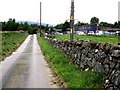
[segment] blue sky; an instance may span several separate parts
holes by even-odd
[[[0,21],[6,21],[10,18],[14,18],[18,21],[32,21],[39,22],[40,4],[38,3],[42,2],[42,22],[44,23],[53,24],[57,24],[62,23],[70,17],[70,12],[71,0],[1,0],[0,3],[0,10],[1,12],[0,17]],[[115,23],[113,22],[118,21],[118,1],[120,0],[74,0],[75,2],[75,17],[77,23],[78,20],[83,22],[87,22],[89,23],[91,18],[94,16],[98,17],[100,20],[101,21],[105,21],[111,23]]]

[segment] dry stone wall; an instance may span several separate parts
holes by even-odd
[[[104,81],[104,88],[106,88],[108,90],[120,90],[120,46],[116,46],[109,43],[100,43],[94,42],[90,40],[79,40],[71,42],[72,41],[66,40],[59,40],[47,38],[44,39],[47,39],[53,46],[53,47],[61,49],[71,60],[74,64],[78,65],[78,67],[82,70],[89,70],[97,72],[101,72],[105,74],[106,77]]]

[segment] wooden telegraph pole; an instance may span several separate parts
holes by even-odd
[[[41,1],[40,4],[40,38],[42,36],[41,33],[42,29],[41,31]]]
[[[118,21],[120,21],[120,0],[118,3]]]
[[[118,3],[118,24],[120,21],[120,0]],[[120,31],[116,32],[118,33],[118,45],[120,45]]]
[[[74,39],[74,0],[71,0],[71,9],[70,22],[70,40],[73,41]]]

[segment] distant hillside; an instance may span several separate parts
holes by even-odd
[[[31,21],[27,21],[29,23],[27,24],[36,24],[40,25],[40,23],[35,22]],[[20,22],[24,23],[27,22],[25,21],[17,21],[18,23],[22,23]],[[47,25],[46,23],[42,23],[42,25],[46,26]],[[50,26],[56,26],[53,24],[48,24]]]

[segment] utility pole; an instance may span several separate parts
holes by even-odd
[[[120,21],[120,0],[118,3],[118,24]],[[118,32],[118,45],[120,45],[120,31],[116,31]]]
[[[40,4],[40,38],[42,36],[41,33],[42,29],[41,31],[41,1]]]
[[[120,21],[120,0],[118,3],[118,21]]]
[[[70,22],[70,40],[73,41],[74,39],[74,0],[71,0],[71,9]]]

